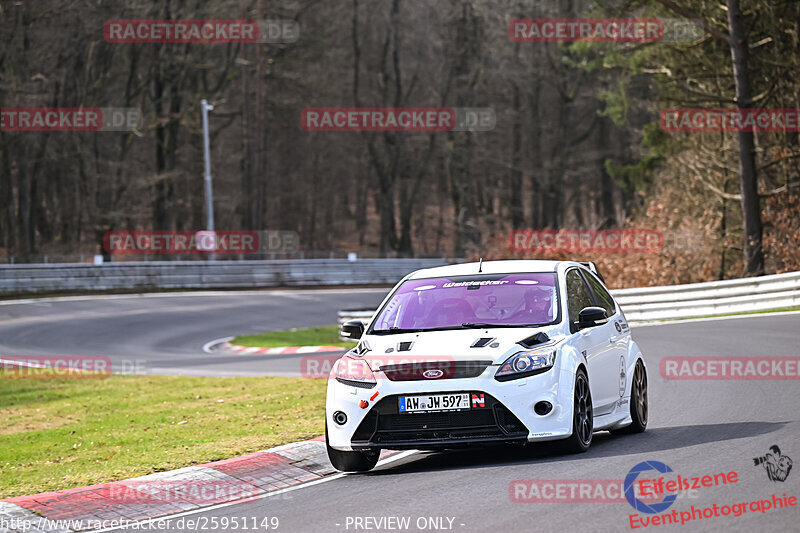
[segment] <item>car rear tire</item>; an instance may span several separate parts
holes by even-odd
[[[632,423],[626,427],[609,431],[613,434],[631,434],[644,432],[647,425],[649,409],[648,404],[647,377],[645,368],[641,360],[637,360],[632,381],[632,386],[630,402],[630,412]]]
[[[377,463],[380,456],[380,450],[378,449],[365,452],[355,451],[343,451],[337,450],[331,447],[328,442],[327,421],[325,427],[325,437],[327,452],[330,461],[334,468],[340,471],[351,472],[365,472],[374,468]]]
[[[590,447],[592,439],[593,425],[593,412],[591,395],[588,378],[584,370],[580,368],[576,374],[574,390],[573,415],[573,431],[571,436],[563,441],[561,449],[567,453],[583,453]]]

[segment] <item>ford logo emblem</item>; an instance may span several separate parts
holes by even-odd
[[[422,375],[426,378],[429,379],[437,379],[443,376],[444,372],[442,370],[438,369],[431,369],[424,371]]]

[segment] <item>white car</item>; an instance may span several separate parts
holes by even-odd
[[[367,326],[355,320],[343,325],[341,334],[359,340],[359,344],[335,363],[328,383],[326,409],[326,444],[333,467],[343,471],[367,471],[375,466],[381,449],[443,449],[499,443],[520,443],[560,440],[566,452],[583,452],[589,448],[594,430],[628,433],[645,431],[648,413],[646,365],[623,314],[590,262],[514,260],[461,264],[421,270],[408,274],[389,294]]]

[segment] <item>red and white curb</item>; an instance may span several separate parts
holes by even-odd
[[[224,337],[219,339],[211,340],[203,345],[202,350],[206,353],[213,354],[221,351],[224,352],[248,355],[253,354],[268,355],[297,354],[328,352],[343,352],[349,349],[339,346],[297,346],[275,347],[270,348],[250,347],[233,344],[230,342],[235,337]]]
[[[328,460],[323,436],[312,440],[297,442],[230,459],[153,474],[116,482],[0,500],[0,533],[43,531],[49,533],[65,533],[106,528],[156,518],[166,518],[172,515],[228,502],[248,503],[293,486],[322,479],[336,472]],[[384,458],[399,452],[382,452],[380,457]]]
[[[282,347],[263,348],[255,347],[248,347],[227,343],[226,348],[234,352],[242,354],[298,354],[324,352],[342,351],[346,351],[348,348],[337,346],[304,346]]]

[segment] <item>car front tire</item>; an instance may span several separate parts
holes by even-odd
[[[374,468],[377,463],[380,456],[380,450],[371,450],[366,452],[354,451],[342,451],[332,448],[329,444],[328,440],[327,421],[325,427],[325,437],[327,453],[330,461],[334,468],[340,471],[349,472],[365,472]]]
[[[583,453],[590,447],[592,439],[593,425],[593,412],[591,395],[588,378],[584,370],[580,368],[576,374],[574,390],[572,435],[563,441],[562,450],[567,453]]]

